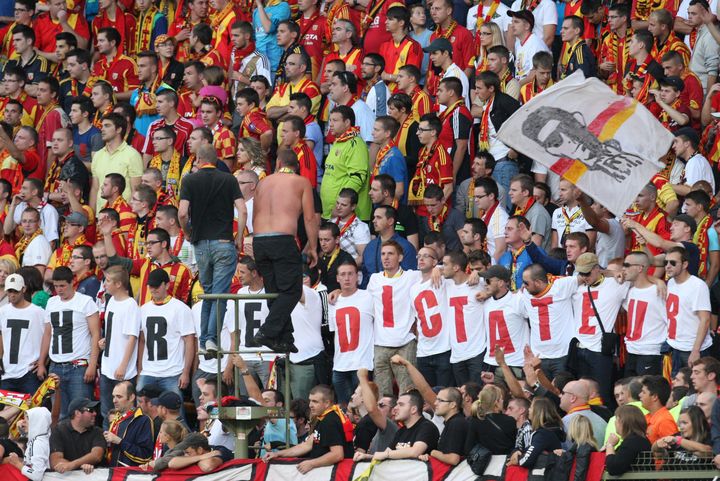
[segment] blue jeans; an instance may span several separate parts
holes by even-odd
[[[482,384],[481,377],[484,365],[483,358],[484,360],[484,352],[477,356],[455,363],[451,364],[453,375],[457,386],[461,386],[470,381],[480,383]]]
[[[541,367],[548,379],[552,381],[557,374],[561,372],[565,372],[567,369],[567,356],[562,357],[553,359],[541,359]]]
[[[166,391],[171,391],[177,393],[183,400],[183,394],[178,385],[179,375],[175,376],[158,377],[147,375],[139,375],[137,378],[136,387],[136,391],[139,391],[146,387],[154,388],[161,392]],[[183,419],[186,419],[183,403],[181,403],[180,414]]]
[[[423,357],[417,357],[417,367],[428,383],[432,387],[438,386],[447,387],[455,385],[453,376],[453,372],[450,363],[450,351]]]
[[[689,351],[682,351],[672,348],[671,349],[672,371],[672,376],[675,376],[679,370],[683,367],[688,366],[688,359],[691,352]],[[712,348],[709,348],[700,352],[700,357],[711,356],[712,352]]]
[[[519,173],[519,167],[516,161],[505,158],[498,160],[492,175],[492,178],[501,186],[505,188],[505,192],[509,192],[510,183],[512,178]],[[509,195],[505,195],[505,206],[506,210],[509,210],[512,203],[510,200]]]
[[[605,404],[611,406],[615,404],[614,399],[612,378],[613,380],[613,357],[604,355],[602,353],[589,350],[590,349],[578,348],[578,364],[577,368],[579,377],[588,377],[597,381],[600,387],[600,394]]]
[[[202,240],[194,245],[199,273],[199,280],[205,294],[225,294],[229,292],[232,279],[236,269],[237,261],[237,255],[234,243],[230,241],[208,240]],[[203,302],[201,314],[201,333],[199,341],[201,349],[205,349],[205,342],[210,339],[217,344],[217,318],[223,319],[226,311],[226,300]]]
[[[333,370],[332,377],[332,382],[335,392],[338,404],[347,404],[350,400],[359,383],[356,371],[337,371]]]
[[[64,419],[69,416],[68,409],[71,401],[78,398],[85,398],[92,399],[93,395],[94,383],[85,383],[83,379],[88,366],[76,366],[70,363],[58,363],[50,362],[49,374],[55,374],[60,378],[61,396],[61,407],[60,420]]]
[[[23,377],[12,379],[3,379],[0,383],[0,389],[10,391],[22,393],[33,394],[39,387],[41,383],[36,374],[31,369]]]

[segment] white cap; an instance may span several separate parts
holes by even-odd
[[[18,274],[11,274],[6,278],[5,283],[5,290],[14,290],[20,292],[25,286],[24,278]]]

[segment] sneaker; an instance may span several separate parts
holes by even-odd
[[[206,353],[210,355],[217,356],[218,352],[218,347],[216,343],[212,340],[207,340],[205,344],[205,349]]]

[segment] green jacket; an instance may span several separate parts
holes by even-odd
[[[359,135],[345,142],[335,142],[332,146],[325,162],[325,170],[321,185],[320,194],[323,209],[322,218],[330,219],[338,195],[341,189],[350,188],[357,192],[359,201],[356,210],[357,216],[364,221],[369,221],[371,213],[371,202],[369,196],[369,178],[370,172],[368,147]]]

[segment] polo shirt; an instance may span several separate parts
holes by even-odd
[[[126,181],[126,187],[122,194],[122,198],[130,199],[131,194],[130,179],[142,176],[144,170],[142,158],[139,152],[123,141],[115,151],[110,153],[106,145],[95,154],[93,159],[91,168],[93,177],[98,179],[100,184],[109,173],[117,173],[123,176]],[[100,211],[105,201],[98,195],[96,206],[96,211]]]
[[[61,452],[64,458],[70,461],[78,459],[86,455],[95,447],[100,447],[104,450],[107,444],[103,436],[103,432],[99,427],[95,426],[81,433],[77,431],[73,428],[69,419],[63,421],[53,428],[51,432],[50,443],[50,453]]]

